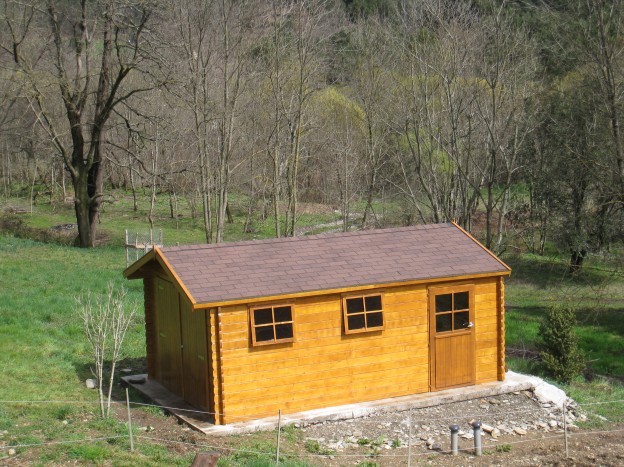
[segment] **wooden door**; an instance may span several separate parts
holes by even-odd
[[[474,320],[474,287],[470,285],[463,285],[450,287],[437,287],[429,289],[430,355],[430,387],[432,391],[455,387],[471,385],[475,383]]]
[[[164,386],[172,392],[183,397],[182,370],[182,358],[180,326],[180,308],[178,291],[171,282],[155,276],[154,283],[154,294],[156,341],[156,364],[157,380]]]
[[[187,402],[198,408],[210,411],[208,394],[209,374],[207,327],[205,310],[192,311],[189,301],[183,300],[181,307],[182,351],[184,382],[184,397]]]

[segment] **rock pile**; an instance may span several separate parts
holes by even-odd
[[[563,429],[564,423],[561,406],[539,401],[532,391],[524,391],[504,395],[425,408],[408,411],[371,415],[366,417],[335,421],[296,425],[304,430],[306,438],[318,442],[323,450],[336,452],[364,446],[376,451],[401,447],[405,447],[409,444],[431,450],[448,449],[450,437],[449,425],[457,424],[460,428],[459,435],[465,446],[467,440],[473,440],[474,436],[471,423],[475,421],[482,421],[481,435],[485,441],[496,442],[501,435],[522,437],[531,432],[559,432]],[[572,431],[578,429],[575,421],[584,421],[586,417],[573,402],[569,400],[565,416],[567,428]]]

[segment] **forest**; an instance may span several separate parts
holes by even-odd
[[[254,219],[271,219],[274,236],[296,236],[302,203],[323,203],[339,213],[341,229],[454,221],[478,237],[490,249],[499,254],[516,247],[540,255],[550,243],[569,257],[570,269],[580,268],[588,254],[607,250],[624,239],[624,147],[620,120],[624,101],[624,12],[621,0],[178,0],[1,0],[0,13],[0,197],[25,196],[73,206],[78,230],[77,247],[95,246],[98,219],[111,191],[121,189],[133,195],[135,211],[139,198],[168,196],[172,218],[181,202],[202,222],[206,242],[226,242],[225,225],[232,220],[228,202],[235,193],[246,200],[245,230],[253,228]],[[379,213],[382,205],[394,205],[397,215],[390,219]]]

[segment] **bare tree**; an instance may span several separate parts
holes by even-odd
[[[322,63],[320,59],[320,48],[326,36],[324,28],[331,28],[331,22],[327,21],[332,11],[326,0],[308,0],[300,2],[276,0],[272,2],[271,23],[271,52],[266,58],[266,70],[264,75],[270,83],[270,92],[267,102],[271,109],[271,121],[267,137],[266,151],[272,163],[272,201],[275,220],[276,236],[291,236],[295,234],[299,196],[299,171],[307,128],[308,118],[307,113],[311,98],[318,87]],[[280,225],[281,209],[281,202],[284,197],[286,206],[283,230]]]
[[[110,413],[112,391],[116,366],[122,356],[122,345],[128,328],[133,321],[138,307],[136,303],[126,304],[126,290],[122,287],[117,290],[111,281],[107,287],[106,295],[92,296],[90,292],[85,295],[77,297],[77,308],[83,322],[85,335],[90,345],[95,368],[92,370],[97,381],[101,417],[108,417]],[[110,367],[105,368],[108,360]]]
[[[74,190],[74,203],[79,235],[76,243],[83,248],[95,246],[97,222],[104,191],[105,156],[108,124],[115,111],[137,93],[152,89],[155,85],[144,79],[129,87],[125,86],[131,73],[146,66],[151,60],[145,52],[149,49],[152,33],[147,27],[155,5],[151,2],[129,0],[122,2],[110,0],[72,2],[60,4],[53,0],[48,0],[44,7],[39,3],[30,4],[5,0],[4,5],[19,9],[21,13],[5,17],[6,28],[17,32],[9,36],[10,41],[2,46],[5,51],[11,51],[16,67],[24,77],[29,89],[27,96],[28,102],[39,123],[45,130],[56,151],[60,154],[71,177]],[[26,42],[30,37],[30,52],[24,53]],[[56,94],[51,92],[53,85],[57,90]],[[59,112],[58,104],[62,105],[63,112]]]

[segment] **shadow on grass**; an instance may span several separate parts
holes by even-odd
[[[560,259],[549,258],[532,255],[523,255],[521,256],[509,256],[504,258],[505,262],[512,268],[511,282],[521,282],[530,284],[541,289],[547,289],[563,285],[592,286],[597,286],[603,283],[610,275],[599,269],[590,266],[580,270],[572,274],[569,270],[569,266],[567,262]]]
[[[146,358],[126,358],[119,361],[116,366],[114,378],[113,395],[113,400],[125,400],[125,393],[120,385],[121,377],[125,376],[143,374],[147,373]],[[93,371],[96,368],[94,364],[75,361],[73,364],[77,376],[83,383],[88,379],[95,379]],[[105,368],[110,369],[110,361],[105,361]],[[104,377],[105,385],[108,381],[108,373]]]

